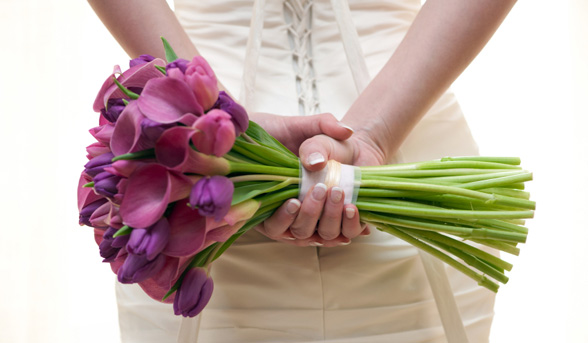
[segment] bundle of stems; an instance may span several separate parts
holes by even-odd
[[[496,293],[500,283],[505,283],[509,280],[505,273],[514,267],[483,246],[515,255],[519,254],[518,244],[526,241],[528,230],[524,225],[525,220],[534,216],[535,202],[530,200],[530,194],[524,190],[524,183],[532,179],[532,174],[520,168],[520,159],[515,157],[476,157],[448,157],[431,161],[380,166],[370,166],[360,167],[361,177],[356,205],[362,222],[369,224],[384,232],[393,235],[438,258],[478,282],[482,286]],[[229,179],[233,181],[235,188],[232,206],[248,200],[259,201],[259,209],[241,229],[226,242],[215,243],[197,255],[192,265],[208,264],[220,256],[239,236],[266,219],[287,199],[299,197],[300,174],[298,158],[256,124],[251,121],[248,131],[237,139],[232,150],[224,157],[230,165]]]

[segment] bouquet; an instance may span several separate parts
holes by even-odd
[[[100,113],[99,125],[89,131],[97,141],[86,148],[88,161],[80,178],[78,190],[79,224],[94,227],[94,236],[103,261],[108,262],[121,283],[138,283],[146,293],[156,300],[172,303],[176,315],[195,316],[206,306],[212,294],[213,282],[209,274],[210,265],[243,234],[265,220],[287,199],[298,197],[319,176],[329,185],[338,185],[346,179],[348,201],[355,201],[362,221],[403,240],[449,264],[494,292],[509,278],[504,274],[512,268],[511,264],[477,247],[482,245],[515,255],[519,253],[518,243],[525,243],[528,231],[523,220],[533,217],[535,204],[524,190],[524,182],[532,180],[532,174],[521,169],[519,158],[489,157],[449,157],[434,161],[380,166],[357,167],[343,166],[333,161],[328,162],[328,170],[310,175],[300,167],[299,158],[254,122],[249,121],[246,110],[217,88],[217,80],[211,68],[201,56],[190,61],[179,59],[164,39],[167,62],[147,55],[131,60],[129,69],[123,72],[118,66],[103,84],[94,104],[94,110]]]

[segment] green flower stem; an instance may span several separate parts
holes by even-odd
[[[490,162],[515,165],[520,165],[521,161],[519,157],[500,157],[478,156],[470,156],[468,157],[447,157],[441,158],[441,162],[450,161],[475,161]]]
[[[498,270],[505,271],[503,270],[511,271],[513,266],[512,264],[507,262],[496,256],[478,248],[465,243],[440,234],[429,232],[424,232],[420,231],[414,233],[418,235],[441,243],[449,247],[465,252],[470,255],[480,259],[492,266]]]
[[[289,168],[272,166],[252,164],[246,163],[241,163],[229,161],[230,173],[246,173],[265,174],[269,174],[294,177],[299,177],[299,168]]]
[[[380,171],[378,172],[387,171],[410,170],[423,170],[432,169],[436,170],[449,169],[486,169],[503,170],[522,169],[518,166],[509,164],[481,161],[473,161],[470,160],[466,161],[433,161],[413,163],[379,166],[371,166],[361,167],[362,175],[364,171],[369,172]]]
[[[253,152],[240,145],[236,143],[240,141],[235,141],[235,143],[233,146],[231,151],[237,152],[238,153],[262,165],[269,166],[280,166],[280,164],[265,158],[260,155]]]
[[[277,175],[259,174],[248,174],[250,175],[245,175],[232,177],[228,178],[234,183],[250,181],[290,181],[291,184],[300,184],[300,178],[295,178],[284,176]]]
[[[287,188],[279,192],[266,194],[255,199],[261,202],[259,213],[264,207],[276,204],[281,205],[283,201],[292,198],[297,198],[299,194],[299,188],[298,187],[294,188]]]
[[[477,181],[464,184],[458,186],[458,187],[473,190],[478,189],[482,189],[494,187],[508,186],[510,185],[533,180],[532,179],[532,173],[527,172],[517,175],[507,176],[489,180]]]
[[[530,198],[530,193],[522,190],[515,189],[501,188],[494,187],[490,188],[478,189],[478,191],[479,191],[491,194],[496,194],[508,196],[514,198],[524,199],[529,200]]]
[[[123,154],[118,156],[116,156],[112,159],[112,163],[113,162],[120,160],[127,160],[144,159],[155,158],[155,149],[148,149],[140,151],[139,151],[132,153]]]
[[[437,222],[425,221],[412,218],[403,218],[393,217],[366,212],[361,212],[361,218],[366,221],[384,223],[411,229],[439,232],[455,235],[467,239],[476,238],[480,238],[521,243],[525,243],[527,235],[522,233],[496,230],[484,228],[475,228],[460,226],[448,225],[441,222]]]
[[[427,170],[412,170],[406,169],[388,170],[383,167],[360,167],[362,179],[368,179],[374,176],[406,177],[415,178],[446,177],[447,176],[471,175],[478,174],[490,174],[502,172],[512,171],[512,169],[449,169]],[[373,169],[367,169],[369,168],[375,168]],[[382,168],[380,169],[374,169],[376,168]]]
[[[462,188],[460,187],[455,187],[440,185],[408,182],[386,181],[381,181],[361,180],[361,187],[390,189],[399,190],[405,190],[429,192],[433,193],[448,194],[460,195],[477,199],[481,199],[489,201],[495,201],[495,196],[485,193]]]
[[[450,265],[474,280],[478,282],[478,284],[494,292],[498,292],[499,285],[485,277],[485,276],[478,273],[466,266],[460,263],[446,254],[433,247],[390,225],[380,225],[379,229],[395,236],[424,251]]]
[[[526,173],[525,171],[512,171],[489,173],[468,175],[448,176],[429,178],[423,178],[417,179],[421,182],[429,181],[443,183],[461,184],[470,182],[479,181],[496,178],[515,175]]]
[[[359,210],[363,210],[395,214],[406,215],[406,216],[451,218],[472,219],[511,219],[532,218],[534,213],[530,210],[504,211],[485,211],[441,209],[428,209],[394,205],[388,204],[380,204],[358,201],[356,204]]]
[[[501,241],[478,239],[471,239],[471,241],[480,244],[484,245],[488,247],[508,253],[512,255],[517,256],[520,254],[520,249],[515,246],[512,245],[507,242]]]
[[[424,237],[414,230],[407,234],[413,235],[412,236],[449,253],[460,259],[473,268],[483,273],[504,284],[508,282],[508,278],[504,273],[504,269],[503,269],[491,264],[484,260],[467,252],[433,239],[432,238]]]
[[[253,139],[248,135],[247,136],[246,132],[243,132],[241,135],[242,138],[247,142],[254,145],[261,145],[258,142]]]
[[[464,205],[466,209],[473,205],[477,205],[482,208],[495,209],[524,209],[535,210],[536,202],[525,199],[515,198],[498,194],[486,193],[494,197],[494,199],[487,201],[465,197],[463,196],[447,194],[441,194],[422,196],[414,196],[412,199],[429,201],[437,203],[455,205]]]

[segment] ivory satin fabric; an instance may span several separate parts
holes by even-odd
[[[253,230],[242,237],[213,264],[214,293],[210,302],[199,318],[198,342],[321,342],[344,343],[400,342],[405,343],[446,342],[442,324],[420,259],[414,247],[385,233],[373,229],[371,235],[354,239],[350,245],[332,248],[296,247],[272,241]],[[208,60],[220,81],[236,98],[239,94],[253,4],[253,0],[175,0],[176,14],[201,54]],[[247,110],[285,115],[299,115],[296,79],[282,0],[266,0],[264,28],[256,78],[254,101]],[[354,84],[329,0],[316,0],[311,11],[311,46],[318,101],[321,112],[330,112],[341,118],[357,96]],[[349,0],[353,21],[357,29],[367,66],[372,77],[381,69],[403,37],[421,5],[419,0]],[[401,148],[401,154],[392,162],[428,160],[445,156],[477,155],[477,148],[458,104],[451,93],[446,93],[411,133]],[[149,298],[135,285],[116,284],[122,342],[176,342],[182,318],[174,316],[171,305],[161,304]],[[493,314],[494,294],[449,267],[447,271],[470,342],[487,342]]]

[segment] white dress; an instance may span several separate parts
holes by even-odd
[[[252,230],[237,241],[213,266],[214,291],[212,299],[200,317],[199,342],[370,342],[446,342],[444,331],[419,255],[414,247],[385,233],[373,229],[371,235],[354,239],[350,245],[335,248],[297,247],[275,242]],[[308,30],[298,32],[303,37],[297,40],[288,30],[293,19],[287,4],[306,1],[267,0],[256,75],[255,94],[247,110],[285,115],[299,115],[302,108],[331,112],[341,119],[358,94],[354,84],[330,0],[317,0],[303,12],[302,21]],[[220,81],[234,95],[239,95],[254,0],[175,0],[176,14],[201,54],[208,60]],[[369,73],[373,77],[383,66],[400,42],[420,7],[420,0],[349,0],[353,22],[357,30]],[[477,148],[454,96],[447,92],[417,126],[401,147],[403,162],[433,159],[450,155],[477,155]],[[171,305],[160,304],[150,299],[135,285],[118,285],[117,290],[122,342],[176,342],[182,317],[174,317]],[[470,342],[487,342],[493,315],[494,294],[449,267],[447,271]],[[302,57],[305,63],[296,63]]]

